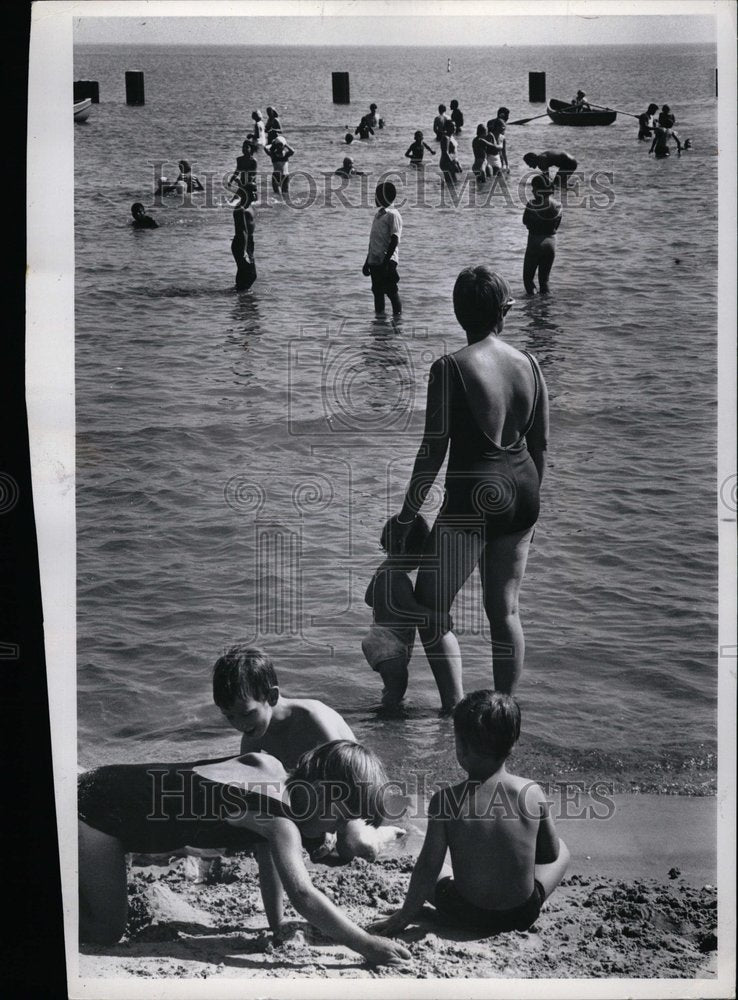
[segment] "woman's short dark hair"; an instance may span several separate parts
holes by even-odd
[[[227,709],[239,698],[244,699],[250,697],[258,701],[266,702],[271,688],[278,686],[277,678],[270,656],[261,649],[244,645],[234,645],[218,658],[213,669],[213,700],[220,709]]]
[[[386,815],[384,804],[384,793],[388,780],[383,764],[373,752],[361,744],[348,740],[335,740],[309,750],[301,756],[287,783],[288,790],[299,784],[311,784],[317,793],[317,800],[313,807],[317,806],[319,818],[325,818],[330,803],[340,803],[342,817],[346,819],[362,818],[374,826],[380,826]]]
[[[508,756],[519,737],[521,722],[520,708],[514,697],[487,688],[467,694],[456,706],[453,713],[454,729],[459,738],[473,751],[481,756],[504,759]]]
[[[477,330],[492,329],[504,315],[505,307],[512,299],[510,287],[505,279],[485,266],[464,268],[458,276],[453,291],[453,304],[456,317],[461,326],[466,330]]]

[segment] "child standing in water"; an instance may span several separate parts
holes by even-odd
[[[287,192],[289,184],[289,158],[293,156],[295,151],[287,143],[281,135],[277,135],[273,142],[264,148],[272,162],[273,169],[272,176],[272,187],[275,194]]]
[[[404,156],[410,160],[411,166],[418,167],[422,165],[423,158],[425,149],[432,154],[430,155],[435,155],[435,151],[424,142],[424,133],[419,130],[414,133],[414,140],[405,153]]]
[[[441,155],[439,161],[439,166],[442,172],[443,178],[447,185],[455,184],[457,174],[461,172],[461,168],[456,158],[457,143],[454,137],[455,129],[454,122],[447,118],[439,135],[439,140],[441,148]]]
[[[551,184],[543,175],[537,175],[532,178],[531,185],[534,198],[527,202],[522,221],[528,230],[528,240],[524,262],[523,278],[526,291],[529,295],[535,294],[536,290],[534,280],[537,270],[541,294],[545,294],[549,292],[548,280],[555,257],[556,243],[556,233],[562,220],[562,209],[560,203],[551,197]]]
[[[387,181],[377,185],[375,192],[375,201],[378,208],[373,221],[370,235],[368,253],[362,269],[364,276],[371,277],[375,308],[377,314],[383,314],[385,310],[384,297],[389,298],[395,316],[400,315],[402,308],[397,286],[399,282],[398,267],[399,255],[398,251],[400,238],[402,233],[402,219],[398,210],[392,206],[397,194],[394,184]]]
[[[408,685],[408,665],[412,654],[417,624],[438,624],[444,634],[452,629],[451,615],[445,613],[437,615],[416,601],[414,594],[413,584],[408,574],[418,567],[422,551],[429,534],[428,523],[419,514],[405,537],[404,547],[399,544],[394,518],[387,521],[381,534],[380,543],[387,556],[373,576],[366,591],[365,601],[373,610],[373,623],[362,643],[362,649],[370,666],[381,675],[384,686],[381,701],[383,708],[396,711],[400,708]]]

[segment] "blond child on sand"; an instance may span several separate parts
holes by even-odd
[[[543,904],[562,880],[569,862],[569,850],[557,836],[544,792],[537,784],[508,772],[504,763],[520,733],[520,709],[514,697],[489,690],[478,690],[467,695],[457,705],[453,714],[457,759],[469,778],[434,794],[429,805],[429,820],[424,844],[413,871],[404,905],[390,916],[371,925],[374,933],[393,934],[410,924],[428,899],[445,922],[473,929],[485,936],[511,930],[525,930],[533,925]],[[443,867],[447,849],[451,856],[452,870]]]

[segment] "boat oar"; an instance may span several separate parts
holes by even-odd
[[[512,125],[525,125],[534,120],[536,120],[546,116],[548,114],[548,110],[544,113],[536,116],[506,123]],[[556,110],[565,111],[575,106],[572,102],[572,104]]]
[[[608,108],[604,107],[593,104],[590,103],[590,107],[600,110],[607,111],[615,111],[618,113],[623,114],[639,119],[640,116],[632,113],[621,110],[622,109]]]

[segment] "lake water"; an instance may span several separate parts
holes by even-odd
[[[377,716],[378,682],[359,649],[371,614],[362,601],[367,581],[381,557],[377,539],[384,519],[399,507],[421,433],[427,370],[433,358],[465,344],[451,307],[452,284],[462,266],[485,262],[509,277],[515,299],[503,336],[539,358],[551,396],[551,440],[541,513],[520,602],[527,641],[526,668],[518,691],[525,726],[515,765],[537,776],[611,778],[623,787],[703,791],[714,781],[717,625],[715,464],[716,392],[717,144],[712,47],[638,48],[362,49],[76,48],[74,78],[99,80],[101,99],[87,123],[75,127],[79,753],[81,764],[227,753],[239,744],[210,701],[210,671],[217,654],[234,641],[249,640],[270,650],[285,694],[323,698],[343,714],[358,736],[380,751],[392,773],[421,769],[440,779],[457,774],[449,721],[435,718],[437,693],[420,646],[411,665],[411,716],[404,723]],[[637,122],[623,114],[608,128],[558,128],[545,118],[508,130],[511,194],[442,203],[437,158],[400,184],[402,324],[375,320],[368,280],[361,275],[373,210],[357,177],[347,186],[345,204],[325,186],[347,150],[342,135],[375,100],[387,127],[350,150],[370,192],[383,170],[404,171],[404,152],[419,127],[429,142],[437,103],[457,97],[466,117],[458,159],[469,168],[474,127],[507,104],[514,120],[544,111],[527,101],[528,70],[546,70],[549,95],[567,99],[582,86],[591,101],[638,113],[651,101],[670,103],[692,151],[657,162],[636,139]],[[232,219],[218,182],[233,169],[254,108],[277,107],[294,155],[292,205],[257,204],[257,283],[248,295],[233,292]],[[522,288],[524,152],[567,149],[583,170],[582,197],[565,207],[549,299],[526,299]],[[491,684],[489,642],[475,577],[456,606],[467,690]],[[173,196],[156,205],[151,184],[157,162],[171,177],[183,156],[211,181],[192,206]],[[146,106],[125,106],[124,71],[145,72]],[[351,108],[331,102],[331,70],[351,71]],[[162,225],[157,231],[133,232],[128,208],[140,199]]]

